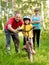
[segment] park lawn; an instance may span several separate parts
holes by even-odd
[[[28,58],[27,53],[24,51],[22,51],[23,43],[22,39],[24,38],[21,36],[20,37],[20,43],[21,53],[19,54],[15,52],[14,45],[12,39],[11,40],[11,55],[10,55],[6,53],[5,42],[5,37],[4,33],[0,33],[0,65],[49,65],[49,30],[48,32],[46,31],[45,31],[41,33],[41,38],[40,45],[40,49],[37,48],[37,44],[35,49],[36,51],[36,53],[33,58],[34,58],[33,62],[31,63]],[[20,35],[21,35],[21,34],[20,33]]]

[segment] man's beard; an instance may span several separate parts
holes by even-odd
[[[17,20],[16,18],[16,22],[19,22],[18,18]]]

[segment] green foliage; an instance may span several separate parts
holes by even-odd
[[[32,16],[33,10],[33,9],[36,5],[37,4],[39,8],[41,5],[41,0],[33,0],[35,1],[29,0],[24,1],[26,0],[22,1],[24,0],[15,0],[14,4],[13,2],[14,8],[14,10],[19,10],[22,14],[23,15],[29,14],[27,15],[31,14]],[[2,7],[6,8],[11,8],[12,6],[12,0],[8,1],[8,7],[6,5],[7,2],[6,1],[2,1]],[[44,9],[46,6],[46,0],[43,1],[44,5]],[[40,7],[39,9],[41,9]],[[28,12],[28,10],[29,10],[29,11]]]
[[[0,29],[2,29],[2,20],[0,20]]]
[[[47,11],[46,4],[46,0],[14,0],[13,5],[14,7],[12,11],[12,13],[14,9],[14,11],[19,10],[21,13],[23,18],[24,15],[28,15],[32,16],[32,15],[34,12],[34,7],[36,7],[36,3],[39,8],[40,12],[41,15],[41,1],[43,1],[44,7],[44,13]],[[7,13],[7,9],[12,9],[12,0],[8,0],[8,7],[7,5],[7,1],[3,0],[1,0],[0,3],[2,7],[2,10],[4,10],[5,14],[3,21],[5,25],[6,19],[6,17],[7,19],[6,14],[8,14],[10,18],[11,16],[10,17],[9,10]],[[46,14],[44,14],[45,18],[46,18]],[[2,2],[1,3],[1,1],[2,1]],[[1,28],[2,28],[2,27],[1,26]]]

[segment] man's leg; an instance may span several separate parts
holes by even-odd
[[[20,52],[19,42],[20,44],[18,33],[13,33],[12,38],[14,42],[16,52]]]
[[[6,47],[9,54],[10,51],[10,32],[7,30],[5,30],[6,40]]]

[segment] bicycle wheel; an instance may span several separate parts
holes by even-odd
[[[30,46],[29,42],[25,45],[27,45],[27,49],[28,57],[32,63],[33,59]]]

